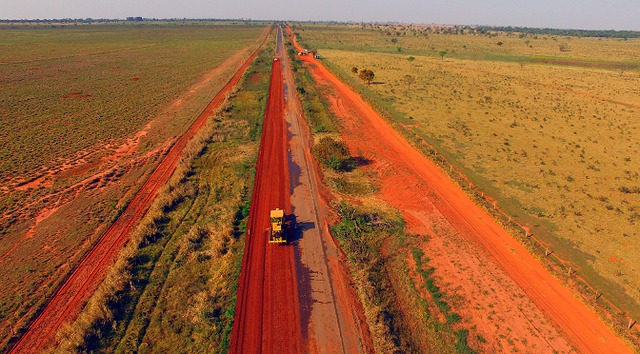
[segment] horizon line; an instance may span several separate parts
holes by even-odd
[[[500,28],[512,28],[515,32],[519,29],[562,30],[593,32],[598,32],[602,31],[611,32],[640,32],[640,30],[604,28],[597,29],[550,27],[541,27],[518,25],[498,25],[476,24],[457,24],[435,23],[404,22],[400,21],[371,21],[341,20],[285,20],[242,18],[194,18],[182,17],[160,18],[133,16],[129,16],[122,18],[94,18],[90,17],[82,18],[44,18],[0,19],[0,23],[25,22],[130,22],[148,22],[171,21],[232,21],[255,22],[295,22],[318,23],[353,24],[372,24],[395,25],[409,25],[470,27],[475,28],[479,27]]]

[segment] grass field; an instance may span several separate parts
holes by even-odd
[[[322,168],[323,183],[332,191],[331,207],[340,218],[340,223],[332,227],[332,232],[348,259],[348,264],[355,289],[363,306],[375,352],[404,352],[439,353],[450,352],[467,353],[467,331],[455,321],[440,321],[438,314],[442,309],[431,308],[420,298],[419,293],[425,289],[425,284],[410,276],[410,267],[404,257],[412,247],[418,247],[419,239],[403,233],[403,221],[398,212],[376,196],[375,176],[373,182],[371,173],[358,168],[358,162],[367,164],[361,158],[348,156],[347,149],[340,149],[343,144],[338,129],[341,123],[330,108],[324,88],[319,87],[307,69],[290,50],[292,67],[296,81],[296,88],[304,109],[304,117],[310,127],[314,141],[312,152]],[[438,291],[438,304],[449,308],[446,296]],[[423,278],[428,282],[433,282],[429,275]]]
[[[103,286],[90,302],[78,321],[63,333],[63,350],[95,350],[113,352],[226,352],[232,325],[237,284],[244,245],[246,221],[268,84],[271,54],[264,50],[249,71],[241,88],[230,97],[228,107],[214,118],[201,136],[195,140],[181,166],[140,228],[141,237],[122,256],[120,269],[112,270],[112,285]]]
[[[557,255],[573,264],[580,274],[623,309],[636,317],[640,316],[640,281],[636,276],[640,262],[638,223],[640,219],[639,139],[640,125],[636,118],[640,108],[640,72],[632,67],[640,62],[637,40],[601,39],[541,36],[520,38],[516,35],[481,36],[432,34],[427,35],[395,34],[389,29],[299,25],[294,29],[309,48],[317,48],[322,58],[332,69],[371,99],[398,127],[409,135],[416,135],[433,145],[477,186],[497,200],[499,205],[523,224],[528,225],[536,236],[551,244]],[[352,67],[373,70],[376,75],[373,85],[365,86],[351,71]],[[413,76],[415,83],[407,85],[405,75]],[[568,51],[558,50],[561,43],[568,43]],[[449,49],[442,58],[438,51]],[[545,62],[534,62],[545,57]]]
[[[239,25],[212,22],[193,24],[98,25],[58,28],[39,26],[32,28],[1,27],[0,32],[0,80],[1,158],[0,177],[0,277],[3,289],[0,293],[0,332],[7,341],[10,333],[20,329],[104,229],[118,215],[169,146],[201,112],[258,44],[258,38],[266,28],[265,24]]]
[[[199,80],[205,72],[219,65],[233,53],[255,40],[263,26],[212,25],[208,26],[158,26],[104,25],[75,28],[9,29],[0,30],[0,63],[0,76],[2,80],[0,87],[0,113],[3,128],[0,137],[4,146],[0,153],[0,181],[26,179],[43,168],[52,168],[57,161],[70,158],[80,150],[88,148],[97,143],[124,137],[138,131],[159,114],[160,107],[175,100],[177,96]]]
[[[447,50],[446,56],[459,59],[505,61],[510,62],[528,61],[535,58],[559,58],[572,59],[581,62],[596,62],[612,64],[612,68],[618,68],[620,63],[640,65],[640,54],[637,50],[638,40],[584,38],[563,36],[498,33],[454,35],[442,33],[427,26],[341,25],[319,24],[315,25],[303,24],[293,24],[292,27],[301,37],[310,48],[342,50],[377,53],[395,53],[436,57],[440,59],[440,51]]]

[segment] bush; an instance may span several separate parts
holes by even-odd
[[[402,319],[402,314],[398,306],[398,299],[388,275],[390,265],[388,257],[383,256],[382,247],[384,239],[398,237],[402,231],[403,225],[401,221],[371,210],[357,209],[344,202],[333,205],[342,221],[330,229],[347,255],[353,278],[361,295],[360,299],[363,303],[368,325],[373,329],[376,352],[391,352],[395,353],[416,352],[411,343]]]
[[[350,155],[347,147],[345,143],[340,141],[337,141],[330,137],[323,137],[314,148],[314,153],[320,163],[330,168],[340,172],[346,172],[353,171],[356,166],[356,161]]]
[[[636,193],[640,194],[640,187],[632,187],[630,188],[626,186],[621,186],[619,189],[619,191],[623,193],[630,194]]]

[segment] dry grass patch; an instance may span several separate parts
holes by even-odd
[[[587,272],[589,266],[626,290],[626,294],[640,301],[640,280],[632,276],[640,263],[637,226],[640,194],[632,193],[640,181],[637,171],[640,162],[633,160],[640,150],[636,137],[640,132],[640,125],[634,117],[640,109],[640,96],[635,96],[640,79],[637,75],[621,77],[611,71],[539,66],[528,66],[522,69],[513,64],[456,60],[445,61],[424,57],[409,62],[399,55],[383,54],[373,56],[362,53],[338,51],[324,51],[326,57],[345,72],[354,65],[373,68],[382,84],[369,87],[406,118],[401,121],[405,127],[436,146],[479,186],[500,200],[504,208],[523,220],[533,231],[563,251],[562,256],[569,258]],[[402,81],[402,76],[409,72],[418,79],[410,90]]]
[[[318,111],[305,105],[305,115],[311,127],[319,115],[330,128],[329,132],[316,130],[313,135],[314,143],[312,151],[322,167],[323,183],[331,189],[334,199],[332,206],[340,218],[340,223],[332,227],[332,231],[348,258],[348,264],[357,294],[364,308],[365,319],[370,330],[375,351],[396,353],[415,352],[435,353],[448,352],[466,352],[466,331],[460,332],[458,337],[449,324],[439,322],[420,299],[417,288],[421,287],[408,277],[408,265],[400,256],[409,252],[403,232],[404,223],[399,216],[397,211],[375,196],[375,173],[362,168],[372,162],[361,157],[357,151],[348,151],[339,134],[335,132],[338,121],[328,109],[328,105],[321,92],[303,67],[298,66],[297,70],[299,90],[308,102],[313,102]]]
[[[259,137],[268,84],[268,73],[271,55],[263,51],[247,75],[261,80],[245,80],[242,91],[232,94],[228,105],[212,119],[190,146],[178,170],[160,195],[138,231],[143,236],[134,238],[120,258],[117,268],[112,269],[109,279],[93,297],[77,321],[63,332],[60,351],[162,352],[227,352],[235,307],[235,299],[244,243],[244,234]]]
[[[305,43],[311,47],[317,46],[325,64],[359,91],[411,141],[430,155],[421,142],[429,143],[481,190],[498,201],[498,205],[552,248],[553,255],[567,262],[560,269],[566,277],[567,269],[575,271],[624,312],[634,318],[640,317],[640,282],[635,276],[640,260],[637,226],[640,194],[635,193],[639,180],[639,162],[634,160],[640,149],[636,136],[640,127],[635,117],[640,109],[640,76],[638,70],[637,40],[583,38],[538,35],[534,37],[507,33],[496,33],[491,36],[429,34],[423,38],[395,31],[388,33],[355,26],[303,26],[296,29]],[[376,73],[376,83],[366,87],[352,72],[353,67],[371,69]],[[594,291],[579,286],[593,303]],[[406,74],[416,79],[411,86],[407,85]],[[545,247],[531,249],[543,256]],[[443,49],[449,49],[442,59],[437,52]]]
[[[6,48],[0,55],[8,64],[0,66],[0,114],[3,118],[0,182],[0,277],[4,291],[0,291],[0,346],[5,346],[12,332],[19,331],[109,224],[118,216],[177,136],[181,135],[235,72],[248,53],[239,49],[258,46],[256,40],[265,28],[261,25],[221,26],[207,22],[207,26],[177,24],[152,26],[110,25],[84,26],[80,28],[3,28],[0,32],[0,40]],[[228,61],[223,69],[216,66]]]
[[[566,58],[580,61],[640,64],[640,55],[637,49],[640,39],[602,38],[592,38],[542,34],[536,35],[493,31],[489,34],[447,34],[445,29],[432,29],[420,26],[354,24],[350,25],[316,24],[297,24],[292,25],[294,31],[309,48],[317,48],[322,56],[325,49],[345,50],[376,53],[400,53],[407,56],[412,55],[428,56],[440,59],[440,51],[447,50],[446,58],[481,60],[517,61],[540,57]]]

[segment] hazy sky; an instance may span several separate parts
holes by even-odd
[[[471,24],[590,29],[619,29],[640,30],[640,0],[634,0],[426,0],[301,0],[297,1],[285,0],[119,0],[0,0],[0,19],[90,18],[124,18],[128,16],[139,16],[151,18],[234,18],[300,20],[379,21],[450,24]]]

